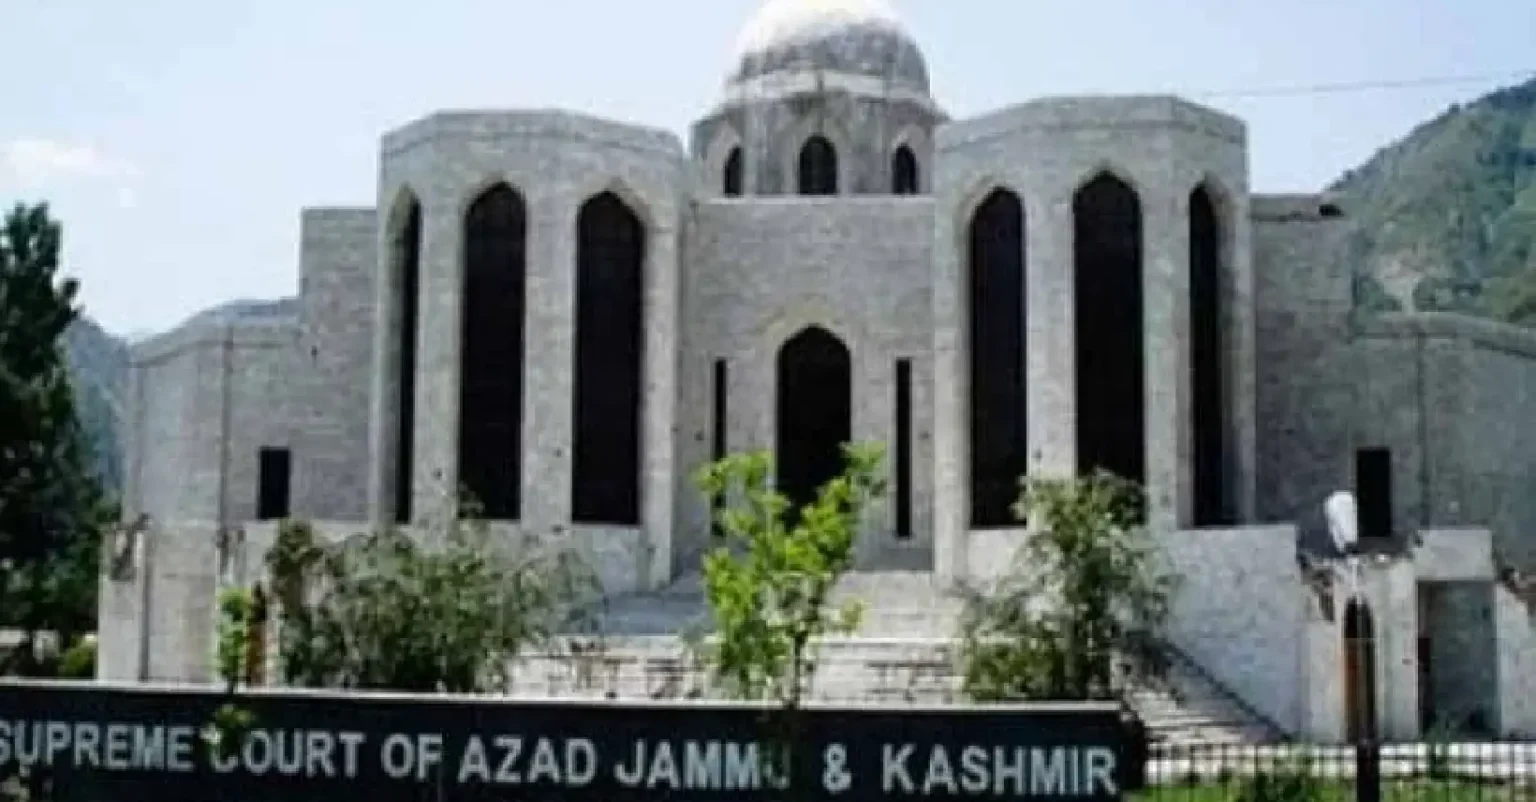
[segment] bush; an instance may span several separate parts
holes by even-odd
[[[97,642],[95,636],[86,636],[77,639],[60,657],[58,668],[58,676],[63,679],[94,679],[96,674]]]

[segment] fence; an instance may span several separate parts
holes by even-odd
[[[1146,757],[1145,786],[1127,796],[1146,802],[1419,802],[1503,802],[1507,800],[1536,800],[1536,742],[1411,743],[1344,745],[1153,744]]]

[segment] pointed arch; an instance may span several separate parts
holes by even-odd
[[[589,197],[579,209],[577,223],[575,370],[573,394],[572,515],[574,522],[625,525],[638,525],[640,512],[641,415],[645,333],[643,296],[647,234],[640,215],[611,188]]]
[[[527,212],[525,198],[506,182],[496,182],[476,195],[464,215],[463,285],[460,358],[459,483],[481,515],[491,520],[516,520],[521,514],[522,427],[525,323]]]
[[[1012,511],[1020,477],[1027,469],[1026,316],[1026,258],[1024,205],[1018,194],[1000,187],[990,192],[973,211],[968,228],[967,268],[968,282],[970,425],[970,516],[972,528],[1007,527],[1016,523]]]
[[[822,326],[808,326],[785,341],[778,353],[776,363],[776,488],[791,501],[793,511],[814,500],[822,486],[841,472],[844,466],[842,448],[851,438],[852,396],[851,353],[841,339]]]
[[[739,146],[731,149],[726,158],[722,172],[722,194],[727,197],[738,197],[743,194],[744,170],[742,151]]]
[[[393,296],[392,305],[397,312],[392,327],[394,363],[395,413],[392,518],[398,523],[409,523],[412,513],[414,450],[415,394],[417,371],[417,336],[419,325],[420,266],[422,242],[422,208],[418,198],[410,188],[402,188],[392,207],[388,224],[388,240],[390,251],[389,279]]]
[[[1076,371],[1077,445],[1079,470],[1086,474],[1102,469],[1142,486],[1146,479],[1142,210],[1139,196],[1131,184],[1108,169],[1093,176],[1073,194],[1074,240],[1074,315]]]
[[[920,174],[918,160],[912,148],[905,144],[897,146],[892,156],[891,172],[892,178],[892,193],[898,195],[914,195],[920,192]]]
[[[1228,454],[1229,379],[1226,375],[1225,302],[1230,295],[1223,263],[1224,226],[1218,197],[1204,181],[1190,192],[1187,204],[1190,312],[1189,357],[1192,399],[1191,408],[1192,419],[1194,526],[1219,526],[1233,523]]]
[[[802,195],[814,196],[835,195],[839,192],[839,156],[830,139],[818,133],[807,138],[800,148],[798,159],[798,192]]]

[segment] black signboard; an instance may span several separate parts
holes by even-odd
[[[273,802],[546,800],[564,802],[774,802],[871,802],[878,800],[970,798],[1052,800],[1116,800],[1141,772],[1139,733],[1114,705],[1082,704],[970,707],[813,707],[803,712],[787,775],[780,771],[782,718],[769,707],[701,702],[652,703],[505,700],[496,698],[315,693],[242,693],[235,702],[254,716],[236,754],[220,757],[203,737],[217,709],[231,698],[202,690],[146,689],[104,685],[0,681],[0,778],[16,775],[20,767],[49,784],[48,798],[62,802]]]

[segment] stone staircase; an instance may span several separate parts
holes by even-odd
[[[809,694],[814,700],[831,703],[938,704],[961,702],[952,641],[961,605],[925,572],[864,572],[848,575],[834,592],[834,603],[856,598],[865,605],[861,626],[855,636],[826,639],[819,650],[817,673]],[[601,635],[563,639],[549,653],[525,657],[514,667],[512,692],[520,695],[646,699],[697,698],[707,696],[704,670],[691,659],[681,634],[705,631],[708,615],[699,578],[693,574],[658,592],[609,600],[602,613]],[[1157,740],[1170,742],[1245,743],[1273,741],[1281,735],[1207,677],[1200,667],[1173,653],[1168,677],[1157,687],[1137,687],[1129,698]]]

